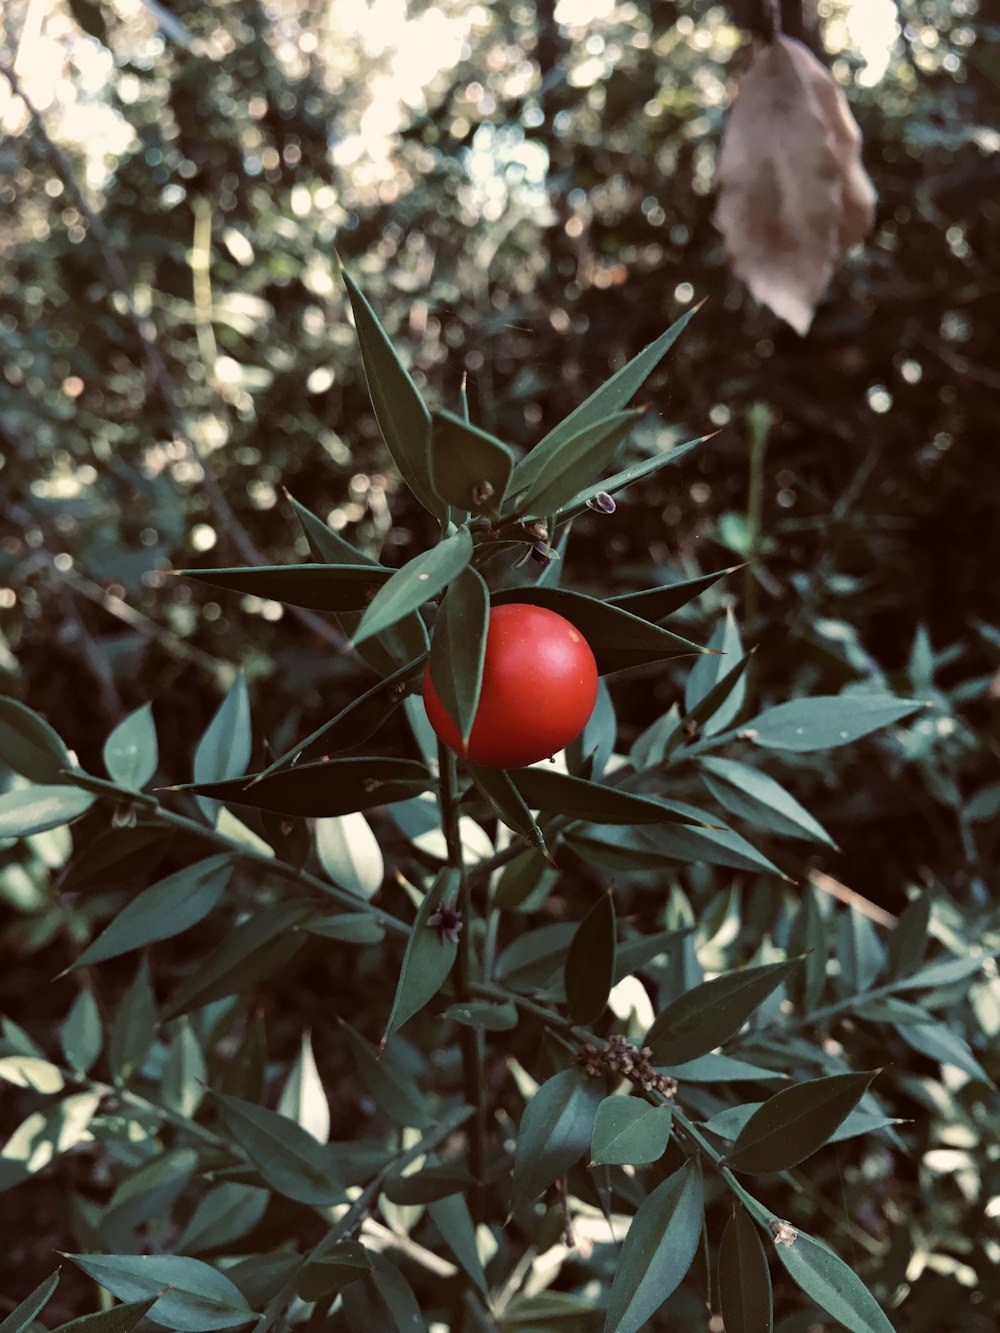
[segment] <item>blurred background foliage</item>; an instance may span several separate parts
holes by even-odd
[[[400,489],[372,420],[335,252],[354,272],[431,401],[455,408],[466,375],[474,421],[524,448],[696,300],[708,299],[649,390],[647,412],[627,447],[634,458],[719,429],[693,461],[622,497],[617,514],[580,522],[565,557],[567,582],[596,593],[667,581],[751,559],[754,566],[698,603],[680,632],[704,637],[733,593],[747,642],[760,645],[751,673],[758,703],[877,680],[940,705],[892,738],[793,763],[792,787],[844,850],[802,853],[796,874],[816,864],[895,912],[916,886],[951,892],[959,913],[987,908],[997,848],[1000,524],[996,523],[995,334],[1000,278],[999,0],[826,1],[785,12],[848,87],[879,198],[875,233],[845,261],[805,340],[756,307],[729,274],[711,217],[713,165],[729,98],[746,58],[751,5],[688,0],[544,0],[506,5],[347,0],[6,1],[3,53],[39,116],[0,81],[0,688],[43,711],[92,769],[110,725],[150,697],[160,723],[162,780],[186,781],[195,740],[238,667],[251,679],[256,725],[280,750],[369,684],[372,675],[318,623],[256,598],[224,599],[164,576],[169,568],[309,558],[282,486],[366,550],[395,565],[432,538],[430,520]],[[44,859],[19,850],[0,878],[7,945],[28,954],[52,939],[42,928]],[[612,683],[623,749],[676,697],[680,675],[658,669]],[[0,1007],[23,1019],[30,957],[0,984]],[[751,504],[748,461],[754,421],[766,447],[759,514]],[[684,880],[697,901],[727,878],[691,869]],[[881,44],[865,45],[877,9],[886,23]],[[172,389],[143,345],[137,321],[155,347]],[[51,948],[52,973],[66,962],[66,943]],[[954,1234],[969,1225],[956,1196]]]

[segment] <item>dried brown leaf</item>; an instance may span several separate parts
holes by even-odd
[[[875,194],[860,161],[861,136],[843,93],[825,68],[801,42],[782,36],[758,52],[744,78],[725,131],[718,164],[718,197],[715,220],[724,237],[731,266],[757,299],[805,335],[819,299],[841,254],[871,227]]]

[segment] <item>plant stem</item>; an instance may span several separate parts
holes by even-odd
[[[757,617],[759,584],[752,564],[759,558],[762,537],[764,466],[769,432],[772,418],[768,404],[756,403],[748,410],[747,421],[750,439],[749,473],[747,515],[747,567],[744,574],[744,611],[746,623],[751,625]]]
[[[438,755],[440,778],[440,810],[448,853],[448,864],[457,871],[459,879],[459,906],[462,922],[458,945],[456,986],[459,1002],[471,1000],[475,961],[472,922],[471,887],[465,871],[460,829],[455,755],[439,740]],[[481,1031],[463,1026],[460,1035],[465,1099],[474,1110],[468,1132],[469,1165],[472,1175],[482,1182],[485,1166],[486,1122],[484,1064],[484,1038]],[[474,1218],[478,1200],[472,1199]]]

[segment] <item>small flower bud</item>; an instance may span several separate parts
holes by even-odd
[[[586,502],[586,506],[590,509],[594,511],[609,515],[614,513],[616,509],[616,502],[610,494],[605,492],[599,492],[598,494],[590,498]]]

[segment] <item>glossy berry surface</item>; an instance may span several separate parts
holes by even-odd
[[[493,607],[489,617],[482,689],[468,744],[463,746],[459,728],[448,714],[435,689],[427,667],[423,683],[423,700],[433,729],[444,744],[473,763],[487,767],[508,768],[524,766],[555,754],[578,736],[591,716],[597,696],[598,674],[595,658],[584,636],[567,619],[543,607],[516,603]]]

